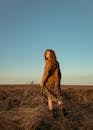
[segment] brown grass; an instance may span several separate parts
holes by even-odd
[[[38,85],[0,85],[0,130],[93,130],[93,86],[71,86],[63,85],[62,87],[62,91],[64,103],[64,106],[63,106],[66,110],[66,115],[64,116],[62,111],[59,111],[59,108],[55,103],[54,108],[55,106],[54,117],[53,115],[48,109],[47,103],[45,99],[41,95],[40,86]]]

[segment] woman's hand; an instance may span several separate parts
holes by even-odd
[[[45,85],[41,82],[40,85],[42,87]]]

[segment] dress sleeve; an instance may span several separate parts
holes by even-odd
[[[45,84],[49,76],[49,75],[51,68],[51,63],[50,65],[49,61],[46,61],[43,74],[42,79],[41,81],[43,85]]]

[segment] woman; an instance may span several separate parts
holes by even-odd
[[[54,51],[50,49],[47,49],[44,54],[45,64],[44,72],[43,75],[42,80],[40,84],[42,91],[43,89],[43,93],[48,99],[48,104],[49,110],[53,110],[53,102],[54,102],[58,103],[62,108],[62,102],[63,104],[62,100],[61,91],[60,84],[61,78],[61,74],[58,61],[57,62],[56,56]]]

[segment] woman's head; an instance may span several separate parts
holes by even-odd
[[[45,61],[46,60],[54,61],[55,62],[57,60],[56,57],[54,50],[48,49],[47,49],[44,54]]]

